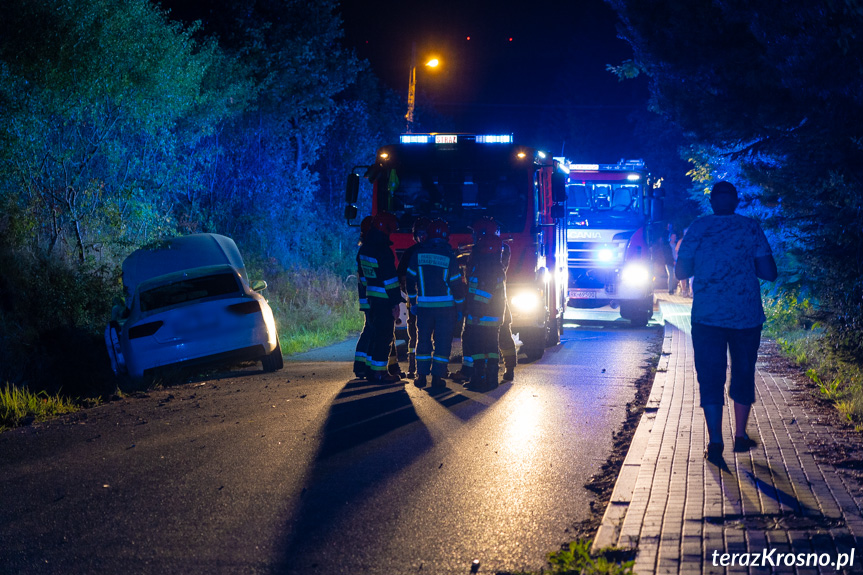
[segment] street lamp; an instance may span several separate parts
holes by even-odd
[[[406,116],[407,123],[406,132],[411,134],[413,125],[415,104],[416,86],[416,45],[415,42],[412,46],[411,64],[409,77],[408,106]],[[434,68],[441,64],[437,58],[433,58],[425,63],[425,67]]]

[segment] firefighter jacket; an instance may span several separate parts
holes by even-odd
[[[464,282],[456,260],[456,255],[446,241],[432,240],[424,243],[414,252],[408,265],[406,279],[408,296],[411,307],[426,308],[455,307],[460,310],[464,301]]]
[[[468,292],[465,299],[465,325],[488,326],[498,326],[502,325],[506,303],[505,272],[499,260],[495,258],[483,257],[485,258],[473,258],[473,264],[468,275]]]
[[[501,259],[501,263],[504,273],[506,273],[510,264],[511,258],[512,253],[511,248],[507,241],[503,241],[502,244]],[[468,254],[466,268],[468,270],[472,269],[473,265],[473,254]]]
[[[365,294],[368,301],[369,309],[390,308],[398,305],[403,301],[399,287],[394,255],[390,247],[391,243],[386,235],[376,230],[370,230],[357,255],[358,272],[361,284],[365,287]]]
[[[360,263],[359,257],[357,257],[357,285],[359,308],[360,311],[365,312],[369,311],[369,304],[366,292],[366,286]],[[362,247],[362,241],[358,246]]]
[[[423,245],[417,242],[409,247],[404,251],[400,260],[399,261],[397,269],[399,281],[401,285],[401,289],[407,293],[407,284],[406,282],[408,266],[414,253]]]

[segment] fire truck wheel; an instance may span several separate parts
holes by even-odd
[[[561,331],[559,327],[560,325],[562,328],[562,323],[561,318],[556,317],[550,320],[546,332],[546,347],[551,347],[560,343],[560,339]]]
[[[546,329],[542,328],[532,328],[520,330],[519,337],[523,343],[522,347],[522,351],[526,354],[528,361],[533,361],[543,358],[546,340]]]
[[[637,327],[645,327],[653,314],[653,299],[651,295],[650,300],[626,302],[621,302],[620,311],[622,318],[629,320],[632,326]]]

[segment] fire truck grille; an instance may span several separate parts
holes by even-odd
[[[626,245],[625,241],[605,243],[595,242],[585,242],[571,241],[567,243],[568,255],[568,268],[615,267],[619,266],[623,263]]]

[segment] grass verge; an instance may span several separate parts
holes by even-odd
[[[785,355],[806,371],[806,376],[816,384],[819,394],[834,405],[840,415],[859,430],[863,430],[863,367],[849,354],[833,341],[825,327],[812,320],[813,308],[808,300],[801,300],[788,294],[765,300],[765,311],[767,318],[764,331],[765,335],[775,340]]]
[[[615,548],[606,548],[594,553],[590,552],[592,541],[588,539],[580,539],[563,546],[560,550],[548,554],[547,559],[549,568],[538,571],[500,572],[495,575],[633,575],[635,550],[626,550]]]
[[[19,388],[7,383],[4,388],[0,390],[0,432],[34,421],[43,421],[60,415],[77,411],[78,407],[73,401],[58,395],[53,396],[44,392],[32,393],[26,388]]]

